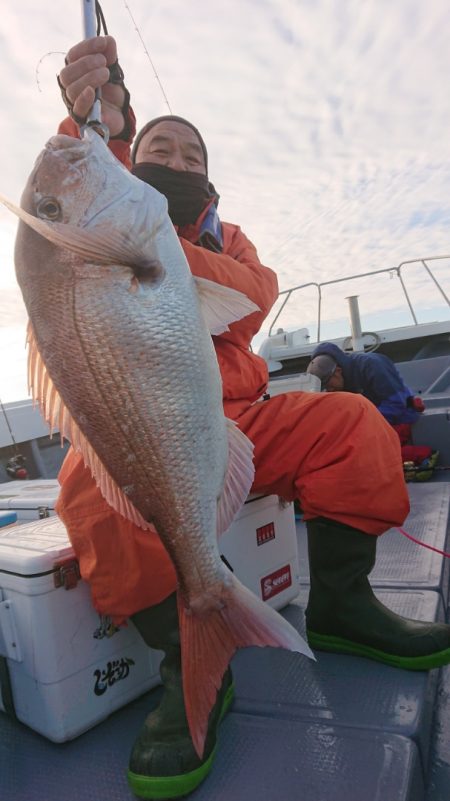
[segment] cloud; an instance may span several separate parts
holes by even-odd
[[[17,286],[9,288],[3,288],[0,299],[0,327],[3,328],[13,326],[21,326],[25,329],[27,319],[27,315],[20,290]]]
[[[448,142],[450,115],[446,77],[450,72],[450,20],[446,0],[425,4],[420,0],[404,0],[396,5],[389,0],[314,0],[219,0],[215,3],[199,0],[193,5],[177,0],[130,0],[129,4],[174,113],[193,119],[204,135],[210,154],[211,176],[221,194],[220,210],[224,219],[239,223],[256,245],[262,259],[277,271],[281,288],[396,265],[400,260],[449,251],[450,177]],[[64,20],[49,0],[24,2],[2,9],[4,35],[0,42],[0,66],[9,79],[3,82],[3,108],[8,110],[2,146],[1,191],[17,201],[36,156],[64,113],[55,80],[63,58],[51,55],[39,64],[38,87],[35,68],[46,51],[67,50],[81,35],[79,8],[73,3],[64,8]],[[124,3],[104,0],[102,4],[110,32],[117,35],[120,57],[139,123],[168,110],[157,81]],[[389,298],[369,291],[364,299],[370,311],[390,306]],[[434,290],[416,279],[424,304],[433,303]]]

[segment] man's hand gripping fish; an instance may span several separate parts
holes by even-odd
[[[143,528],[154,524],[177,570],[184,695],[188,721],[195,749],[202,756],[209,715],[229,661],[238,647],[277,645],[312,656],[307,644],[284,619],[245,588],[221,562],[216,537],[227,529],[245,500],[253,482],[252,444],[223,413],[221,380],[211,336],[226,331],[229,324],[258,309],[245,295],[210,281],[193,277],[168,214],[166,197],[130,174],[113,156],[97,133],[87,130],[82,141],[64,136],[52,137],[39,157],[23,194],[20,209],[3,200],[20,218],[15,255],[17,277],[29,315],[29,384],[48,423],[59,430],[82,455],[108,503]]]

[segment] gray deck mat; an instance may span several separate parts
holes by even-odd
[[[355,657],[319,653],[317,663],[271,649],[249,649],[238,654],[233,664],[237,687],[236,703],[221,727],[219,751],[211,775],[191,797],[199,801],[344,801],[424,801],[423,776],[427,755],[437,670],[427,674],[402,671]],[[113,714],[108,720],[70,743],[56,745],[0,713],[0,801],[130,801],[134,798],[126,783],[126,769],[130,748],[145,715],[156,705],[162,692],[158,688]],[[443,613],[437,593],[428,591],[440,588],[447,577],[448,561],[400,538],[400,557],[395,549],[380,550],[378,587],[396,585],[396,591],[380,590],[376,593],[391,608],[404,614],[431,619]],[[405,529],[435,546],[444,548],[448,508],[448,485],[440,484],[410,485],[413,509]],[[439,703],[430,759],[431,776],[425,801],[450,801],[450,666],[441,672]],[[302,631],[306,587],[298,599],[284,613]],[[408,567],[401,554],[405,545],[418,555]],[[393,542],[394,533],[381,541]],[[298,670],[297,658],[301,660],[302,672]],[[411,585],[419,590],[406,591]]]
[[[430,769],[428,780],[428,790],[425,801],[449,801],[450,797],[450,666],[447,666],[440,671],[440,680],[437,698],[436,715],[434,723],[431,752]]]
[[[423,801],[422,785],[430,735],[432,702],[438,671],[410,673],[351,656],[319,654],[317,662],[279,650],[253,648],[240,652],[232,663],[236,682],[236,700],[232,711],[222,726],[220,750],[213,774],[194,796],[199,801],[275,799],[311,801],[386,801]],[[62,794],[65,801],[121,801],[132,797],[124,778],[130,747],[144,717],[157,702],[161,692],[159,688],[122,709],[100,725],[70,743],[56,745],[6,717],[0,717],[0,797],[1,801],[60,801]],[[436,593],[418,591],[410,593],[380,592],[380,597],[396,611],[430,619],[439,615],[440,599]],[[298,603],[290,605],[283,614],[303,632],[305,592]]]
[[[415,744],[408,739],[394,735],[334,728],[330,723],[321,723],[268,719],[231,712],[221,726],[218,754],[211,773],[205,782],[191,797],[197,801],[273,801],[280,798],[284,801],[406,801],[423,801],[423,789],[420,761]],[[4,801],[128,801],[134,798],[126,783],[125,770],[132,740],[149,706],[148,698],[144,697],[116,713],[110,719],[71,743],[56,745],[10,721],[0,728],[0,798]]]
[[[312,721],[319,720],[359,729],[387,731],[414,739],[419,748],[425,770],[428,760],[432,720],[433,700],[437,689],[438,671],[420,672],[402,670],[358,657],[316,652],[316,662],[280,649],[245,649],[237,654],[233,662],[237,688],[237,694],[234,709],[239,712]],[[397,592],[380,590],[377,594],[381,601],[395,612],[415,619],[430,620],[443,619],[443,609],[440,596],[433,592]],[[305,636],[304,611],[308,594],[304,590],[296,603],[292,604],[283,611],[284,616]]]
[[[421,801],[423,790],[418,758],[413,742],[391,735],[376,736],[366,732],[358,733],[336,729],[329,725],[315,724],[307,726],[295,721],[268,720],[232,713],[223,724],[221,747],[212,773],[193,797],[196,801],[311,801],[406,801]]]
[[[391,587],[397,589],[418,588],[441,591],[445,605],[449,597],[450,560],[435,552],[411,542],[393,527],[380,538],[377,545],[377,563],[369,579],[374,587]],[[444,551],[448,528],[450,492],[450,483],[440,483],[408,484],[411,503],[411,511],[403,526],[405,531],[426,544]],[[297,523],[300,575],[301,584],[309,584],[309,572],[305,523]]]

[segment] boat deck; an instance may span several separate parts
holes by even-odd
[[[251,649],[238,653],[233,661],[237,700],[220,728],[218,753],[211,774],[191,797],[197,801],[351,801],[450,801],[450,666],[439,671],[408,672],[356,657],[318,653],[316,663],[278,649]],[[126,768],[131,744],[145,716],[159,702],[160,687],[139,698],[90,731],[66,744],[53,744],[16,721],[0,716],[0,800],[5,801],[128,801],[134,798],[126,782]],[[380,540],[378,562],[371,581],[379,597],[396,612],[421,619],[444,620],[448,609],[450,560],[414,544],[394,530]],[[448,549],[450,485],[444,472],[439,479],[425,484],[409,484],[412,508],[404,529],[435,548]],[[304,610],[309,592],[304,524],[297,523],[302,589],[298,599],[282,612],[304,635]]]

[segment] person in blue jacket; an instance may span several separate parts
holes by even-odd
[[[393,362],[385,355],[373,352],[358,352],[346,353],[333,343],[323,342],[316,347],[312,354],[311,360],[306,372],[315,375],[320,379],[322,391],[331,392],[345,391],[362,394],[374,404],[387,421],[396,431],[399,437],[406,481],[425,481],[431,478],[439,457],[439,452],[426,445],[411,445],[411,427],[425,410],[425,405],[420,397],[415,397],[411,389],[405,384]]]
[[[361,394],[374,404],[389,423],[394,426],[403,424],[412,425],[418,420],[425,407],[421,399],[415,397],[412,391],[406,386],[394,364],[387,356],[373,352],[362,352],[346,353],[333,343],[325,342],[318,345],[313,352],[306,372],[317,376],[321,381],[322,389],[328,392],[337,391],[345,391]]]

